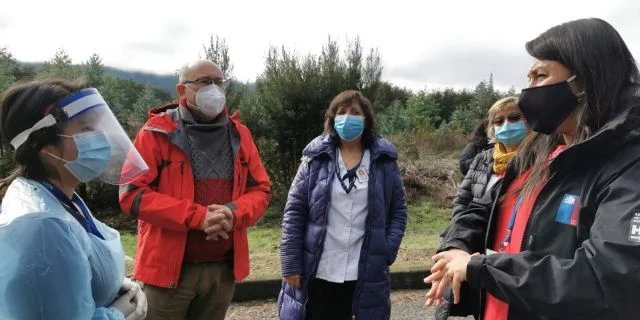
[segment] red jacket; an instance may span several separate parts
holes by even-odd
[[[147,122],[137,135],[134,144],[149,167],[149,171],[135,181],[121,187],[119,200],[123,211],[139,219],[138,226],[138,246],[135,263],[134,275],[136,279],[155,286],[173,288],[178,286],[188,233],[189,229],[199,229],[205,217],[206,207],[194,202],[194,180],[188,155],[177,145],[171,142],[171,135],[178,127],[172,118],[163,111],[178,107],[177,103],[151,110]],[[234,266],[234,276],[238,282],[247,277],[250,268],[248,244],[246,229],[257,222],[266,210],[271,200],[269,179],[260,159],[258,152],[248,128],[240,123],[238,113],[231,115],[234,133],[240,136],[240,146],[235,154],[232,199],[236,208],[234,212],[236,219],[233,234]]]

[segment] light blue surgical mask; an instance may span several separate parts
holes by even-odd
[[[51,156],[65,162],[65,167],[81,182],[87,182],[96,178],[102,174],[109,164],[111,153],[111,144],[103,132],[99,131],[89,131],[75,134],[73,136],[59,135],[62,137],[74,139],[77,149],[78,154],[76,159],[71,161],[63,159],[50,153]]]
[[[517,146],[521,143],[524,138],[526,134],[526,127],[523,121],[513,122],[513,123],[505,121],[503,125],[495,127],[495,131],[496,139],[500,142],[507,146],[512,147]]]
[[[352,115],[348,114],[346,115],[339,115],[335,117],[334,123],[334,127],[340,138],[346,141],[352,141],[360,137],[364,130],[364,116]]]

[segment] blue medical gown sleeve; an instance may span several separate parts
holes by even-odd
[[[92,296],[91,275],[87,252],[87,244],[77,237],[70,222],[54,218],[29,219],[19,218],[11,222],[11,227],[4,230],[0,227],[0,255],[17,260],[0,262],[0,294],[4,295],[4,303],[0,295],[0,318],[22,319],[124,319],[122,313],[112,308],[96,306]]]

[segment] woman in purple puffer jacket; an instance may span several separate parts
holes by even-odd
[[[289,193],[283,217],[281,245],[281,259],[283,283],[278,302],[279,315],[283,320],[323,319],[390,319],[390,297],[389,266],[394,262],[405,230],[407,210],[405,192],[397,163],[397,151],[390,142],[376,135],[374,118],[370,101],[358,91],[345,91],[334,98],[326,112],[325,133],[313,140],[304,150],[302,161]]]

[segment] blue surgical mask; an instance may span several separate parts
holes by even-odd
[[[334,123],[334,127],[340,138],[346,141],[351,141],[356,139],[360,137],[364,130],[364,116],[352,115],[346,114],[348,115],[339,115],[335,117]]]
[[[504,125],[495,127],[495,131],[496,139],[500,142],[507,146],[517,146],[521,143],[525,136],[527,130],[525,125],[523,121],[520,121],[512,123],[505,120]]]
[[[100,131],[91,131],[74,134],[73,136],[61,135],[60,136],[74,139],[77,149],[78,154],[76,160],[66,160],[52,154],[49,155],[65,162],[65,167],[81,182],[87,182],[96,178],[102,174],[109,164],[111,153],[111,145],[104,133]]]

